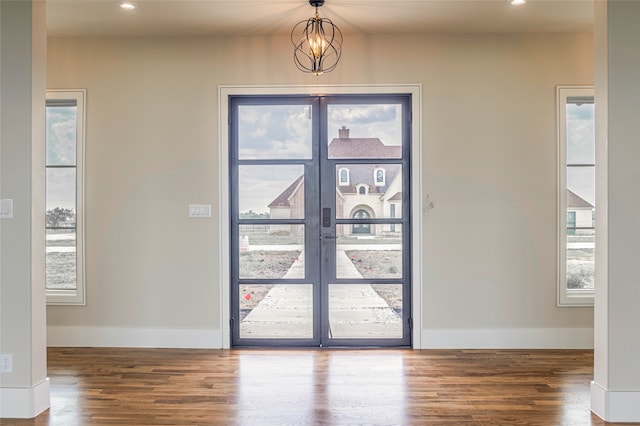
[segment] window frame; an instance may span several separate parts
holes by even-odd
[[[581,307],[594,305],[595,289],[567,289],[567,236],[568,232],[567,197],[567,159],[567,133],[566,104],[570,98],[579,97],[587,97],[594,98],[594,86],[557,86],[556,90],[557,128],[557,156],[558,160],[557,169],[557,180],[558,184],[557,201],[558,208],[557,215],[557,258],[558,262],[557,275],[557,307]],[[596,165],[594,158],[594,170]]]
[[[84,236],[84,175],[86,127],[86,89],[48,89],[46,93],[46,107],[51,106],[49,101],[62,101],[66,100],[75,101],[77,114],[76,119],[76,204],[76,285],[75,290],[57,289],[46,289],[46,299],[47,305],[86,305],[86,301],[84,249],[85,245]],[[48,167],[45,162],[45,173]]]

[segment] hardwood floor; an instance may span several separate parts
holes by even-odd
[[[51,408],[36,418],[28,420],[1,419],[3,425],[319,425],[605,425],[589,408],[589,383],[592,378],[593,351],[441,350],[198,350],[86,348],[50,348],[48,355],[49,376],[51,380]]]

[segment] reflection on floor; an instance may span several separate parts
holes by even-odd
[[[48,373],[51,380],[51,408],[35,419],[23,420],[1,419],[2,426],[181,425],[236,425],[240,426],[321,425],[434,425],[467,426],[509,425],[546,426],[565,425],[605,426],[604,422],[590,412],[590,381],[593,377],[593,351],[565,350],[444,350],[380,349],[228,350],[98,348],[48,348]]]

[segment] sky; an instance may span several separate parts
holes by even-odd
[[[304,166],[300,165],[239,165],[239,211],[244,213],[251,211],[258,213],[269,213],[268,205],[300,176],[304,173]]]
[[[239,154],[241,159],[290,159],[295,158],[310,159],[312,154],[312,125],[310,105],[242,105],[239,114]],[[397,104],[328,104],[327,142],[338,136],[338,129],[344,126],[350,129],[350,137],[377,137],[386,145],[399,145],[401,141],[401,105]],[[246,188],[240,195],[240,211],[268,212],[268,204],[303,172],[302,166],[243,166],[240,171],[241,188]],[[75,165],[75,152],[76,107],[47,107],[46,152],[47,165]],[[581,105],[567,104],[567,163],[593,163],[595,156],[594,105],[587,103]],[[49,169],[47,173],[47,210],[57,207],[75,208],[75,169]],[[567,184],[570,189],[595,206],[594,168],[571,168],[567,174]]]
[[[76,165],[76,107],[64,106],[46,107],[46,161],[48,166],[55,165]],[[75,209],[75,168],[59,168],[55,169],[49,168],[46,174],[46,209],[49,210],[58,207]]]
[[[312,130],[311,105],[243,105],[239,107],[239,155],[241,159],[310,159],[312,155]],[[399,145],[401,141],[401,104],[330,104],[328,108],[327,143],[338,136],[338,129],[344,126],[350,129],[350,137],[378,137],[387,145]],[[240,211],[268,212],[268,205],[305,170],[299,165],[273,166],[242,166],[239,171],[241,187],[240,200]],[[51,106],[47,108],[46,147],[47,165],[74,165],[76,156],[76,107],[62,106]],[[50,168],[47,172],[47,210],[59,207],[75,209],[75,168]]]
[[[241,105],[239,109],[238,137],[239,159],[312,159],[312,123],[310,105]],[[329,104],[327,112],[328,118],[326,131],[328,144],[338,135],[338,129],[344,126],[350,129],[350,138],[377,137],[386,145],[400,145],[402,133],[401,126],[401,104]],[[239,168],[240,183],[239,206],[240,212],[254,211],[259,213],[268,212],[268,205],[299,176],[303,174],[303,166],[252,166],[246,165]]]
[[[567,164],[595,164],[595,146],[594,103],[584,103],[580,105],[569,103],[566,110],[567,116]],[[595,167],[569,167],[567,173],[567,187],[575,193],[593,205],[595,205]]]

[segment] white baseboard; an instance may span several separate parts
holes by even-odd
[[[421,348],[415,349],[593,349],[594,342],[593,335],[593,328],[515,328],[513,329],[423,329],[421,339]]]
[[[626,423],[636,423],[640,422],[640,391],[609,391],[604,388],[595,382],[591,382],[591,409],[594,413],[607,422]]]
[[[519,328],[516,329],[422,329],[420,347],[414,346],[415,349],[593,349],[593,328]],[[221,331],[217,329],[173,329],[149,328],[81,327],[47,326],[47,346],[104,347],[200,348],[213,349],[223,348]]]
[[[29,388],[0,388],[0,418],[19,418],[28,419],[33,418],[49,408],[50,404],[50,382],[48,378],[34,386]]]
[[[60,347],[64,346],[79,347],[126,347],[149,348],[184,348],[217,349],[222,348],[222,338],[220,330],[214,329],[174,329],[152,328],[127,328],[105,327],[81,327],[47,326],[47,345]]]

